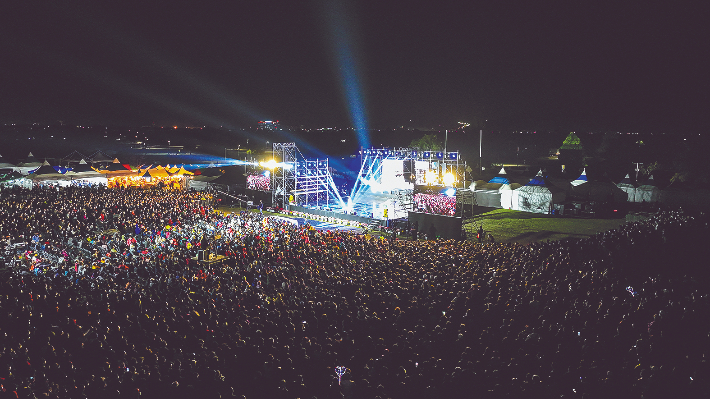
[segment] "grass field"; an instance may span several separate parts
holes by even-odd
[[[465,221],[463,225],[470,237],[474,237],[478,226],[482,225],[487,234],[492,234],[497,242],[514,242],[525,243],[548,240],[559,240],[569,238],[584,238],[605,231],[613,229],[626,222],[626,218],[612,219],[591,219],[554,217],[550,215],[537,214],[503,209],[498,209],[477,215]]]

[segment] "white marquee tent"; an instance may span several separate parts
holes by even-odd
[[[565,201],[566,195],[563,190],[549,183],[542,175],[542,171],[539,171],[537,175],[527,184],[513,191],[511,201],[512,209],[517,210],[536,213],[542,213],[546,214],[550,212],[554,203],[560,203]]]

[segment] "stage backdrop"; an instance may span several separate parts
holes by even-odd
[[[462,227],[462,218],[458,217],[447,216],[415,212],[409,212],[409,223],[414,225],[415,221],[418,225],[418,231],[434,237],[440,237],[446,239],[460,239]]]

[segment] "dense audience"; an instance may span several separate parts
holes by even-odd
[[[100,398],[147,397],[350,398],[562,397],[701,397],[710,389],[708,290],[697,255],[707,255],[708,217],[669,211],[586,239],[529,244],[479,244],[474,242],[385,240],[364,235],[316,231],[253,213],[217,215],[200,193],[159,190],[72,189],[0,190],[0,235],[10,256],[0,282],[0,397]],[[225,260],[205,264],[192,259],[206,243]]]

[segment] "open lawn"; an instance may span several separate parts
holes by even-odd
[[[469,238],[475,238],[478,227],[482,225],[487,234],[492,234],[497,242],[513,242],[526,243],[547,240],[558,240],[570,238],[584,238],[605,231],[613,229],[626,222],[627,218],[608,219],[561,218],[548,215],[538,214],[502,209],[496,209],[473,217],[463,222]]]

